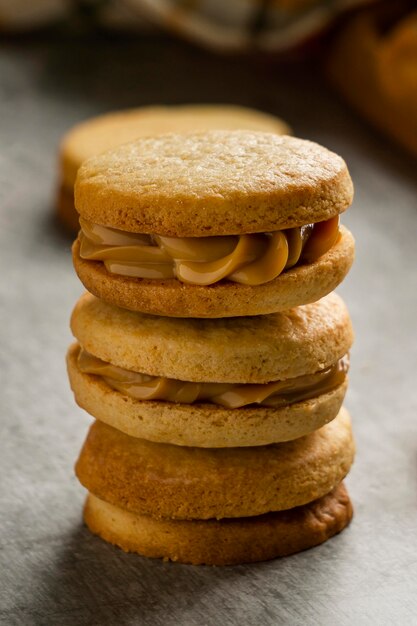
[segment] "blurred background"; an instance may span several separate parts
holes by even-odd
[[[306,95],[322,89],[321,80],[332,85],[344,99],[371,123],[400,143],[412,153],[417,154],[417,4],[411,0],[384,1],[366,0],[150,0],[0,0],[0,29],[7,52],[32,59],[32,76],[44,81],[44,87],[57,97],[71,96],[79,106],[88,99],[91,106],[74,115],[73,119],[118,107],[137,106],[143,104],[191,102],[234,102],[276,111],[279,106],[284,114],[291,115],[286,101],[292,81],[296,82],[303,71],[304,88],[298,94],[300,103],[292,102],[289,108],[307,106]]]
[[[417,575],[415,507],[417,421],[415,338],[417,305],[417,5],[411,1],[295,0],[0,0],[0,375],[3,383],[0,398],[0,576],[0,624],[206,624],[218,625],[217,606],[227,609],[231,624],[413,624],[417,610],[414,585]],[[88,419],[74,403],[66,378],[64,356],[71,339],[67,322],[82,288],[71,265],[70,248],[75,228],[62,214],[63,180],[70,205],[73,181],[66,168],[76,169],[73,126],[100,115],[149,105],[215,104],[250,107],[281,119],[295,136],[315,140],[340,154],[347,161],[355,186],[355,202],[342,219],[357,238],[357,261],[340,290],[349,306],[356,332],[347,405],[353,416],[358,449],[357,462],[347,482],[356,508],[356,519],[346,534],[318,550],[282,561],[224,570],[190,569],[127,556],[89,535],[81,525],[82,491],[71,470],[86,432]],[[120,127],[107,132],[118,142]],[[251,598],[243,613],[241,597]]]

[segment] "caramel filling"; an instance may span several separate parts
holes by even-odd
[[[102,261],[109,272],[121,275],[149,279],[168,279],[175,278],[184,283],[207,286],[225,279],[247,285],[259,285],[269,282],[291,267],[305,263],[312,263],[330,249],[339,238],[339,216],[326,221],[271,233],[249,234],[225,236],[175,238],[126,232],[92,223],[80,217],[80,257],[87,260]]]
[[[200,403],[212,403],[231,409],[255,404],[267,407],[279,408],[315,397],[333,390],[344,382],[348,369],[348,357],[346,356],[333,365],[316,373],[281,381],[259,384],[202,383],[187,382],[161,377],[150,376],[121,368],[96,358],[81,348],[78,357],[78,367],[81,372],[99,376],[113,389],[138,400],[156,400],[187,404]]]

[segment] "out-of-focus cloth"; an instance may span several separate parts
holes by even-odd
[[[372,3],[377,0],[91,0],[0,0],[0,29],[12,31],[33,28],[65,17],[80,16],[86,13],[98,24],[117,29],[121,28],[142,30],[150,25],[172,32],[206,47],[222,51],[243,51],[254,49],[269,51],[281,51],[296,47],[323,31],[335,18],[348,9]]]
[[[369,3],[373,0],[226,0],[149,0],[125,0],[132,6],[147,10],[149,17],[165,28],[210,48],[231,51],[247,50],[252,48],[269,51],[278,51],[293,48],[314,36],[327,27],[336,16],[350,8]]]
[[[83,17],[94,23],[117,30],[148,30],[150,26],[146,13],[140,6],[130,6],[126,0],[0,0],[0,32],[13,33],[18,33],[37,29],[50,24],[69,22],[75,18],[77,22],[82,21]]]
[[[0,0],[0,29],[4,31],[21,31],[34,29],[46,23],[53,22],[63,18],[69,14],[70,4],[69,0]]]
[[[329,55],[329,71],[332,80],[343,96],[369,120],[417,155],[417,8],[407,3],[395,2],[355,15],[344,27],[335,40],[333,49]]]

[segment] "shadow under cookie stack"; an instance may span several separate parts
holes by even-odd
[[[78,174],[74,195],[82,229],[73,247],[74,269],[89,292],[80,298],[72,314],[71,329],[77,341],[68,352],[68,372],[77,403],[95,418],[76,465],[77,476],[88,492],[83,518],[92,532],[125,550],[185,563],[223,565],[271,559],[318,545],[343,529],[351,521],[352,509],[343,481],[353,462],[354,448],[349,415],[342,405],[347,386],[348,355],[353,338],[349,314],[341,298],[331,291],[346,277],[354,257],[354,240],[347,229],[339,225],[339,215],[352,203],[352,184],[344,160],[317,144],[295,138],[253,131],[213,131],[183,135],[173,134],[144,138],[85,161]]]

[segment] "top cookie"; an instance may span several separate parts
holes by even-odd
[[[75,337],[87,351],[102,360],[122,368],[150,375],[197,382],[264,383],[307,375],[328,367],[346,354],[352,345],[353,333],[348,311],[342,299],[333,293],[315,303],[295,308],[283,313],[245,318],[216,320],[204,319],[173,319],[131,312],[108,304],[90,294],[83,295],[75,306],[71,319],[71,328]]]
[[[351,204],[353,193],[352,183],[345,163],[341,157],[310,141],[268,133],[239,130],[173,134],[143,138],[87,160],[79,170],[75,188],[75,205],[82,217],[92,222],[126,231],[177,237],[238,234],[275,231],[330,219],[345,210]]]
[[[157,106],[143,107],[105,114],[78,124],[66,134],[62,141],[60,150],[63,186],[72,190],[78,169],[83,161],[91,157],[143,136],[174,132],[186,132],[198,130],[223,129],[249,129],[284,134],[288,134],[290,130],[286,123],[275,116],[249,108],[226,105],[183,105],[179,106]]]

